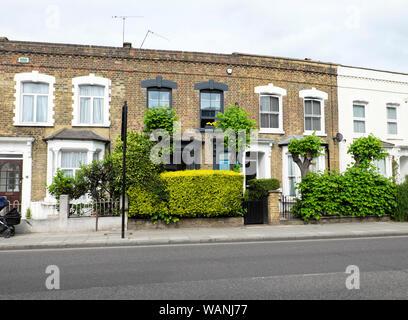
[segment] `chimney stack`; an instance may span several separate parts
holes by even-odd
[[[123,48],[132,48],[132,44],[129,42],[124,42],[123,44]]]

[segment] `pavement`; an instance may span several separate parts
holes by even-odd
[[[377,237],[408,236],[408,223],[386,222],[364,222],[362,223],[351,223],[296,225],[283,225],[277,226],[261,225],[221,228],[186,228],[162,230],[135,230],[127,231],[124,239],[121,238],[121,232],[110,232],[66,233],[58,233],[52,234],[46,233],[17,234],[10,239],[0,238],[0,250],[52,249],[63,248],[79,248],[102,247],[162,245],[182,244],[252,242],[321,239],[332,239]]]

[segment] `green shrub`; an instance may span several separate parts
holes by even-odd
[[[395,212],[393,216],[394,219],[401,222],[404,221],[408,221],[408,182],[407,180],[402,184],[398,185],[396,188],[396,198],[397,204]]]
[[[58,201],[61,195],[68,195],[72,199],[77,199],[86,194],[87,190],[87,186],[86,182],[81,174],[78,174],[73,177],[65,174],[65,170],[57,169],[57,174],[53,177],[52,184],[48,188],[48,190],[52,196],[54,196]]]
[[[173,123],[179,120],[175,113],[175,110],[170,108],[167,106],[158,106],[156,107],[150,108],[145,111],[144,119],[145,129],[146,132],[152,132],[158,129],[162,129],[166,131],[170,134],[174,133],[173,132]]]
[[[307,221],[311,219],[319,219],[324,215],[354,216],[363,217],[370,215],[381,216],[393,214],[396,206],[395,196],[396,192],[395,185],[388,179],[380,175],[372,169],[365,169],[357,167],[351,167],[343,174],[333,172],[321,174],[309,173],[298,186],[303,199],[297,201],[292,211]]]
[[[139,133],[134,131],[128,131],[127,136],[126,165],[126,172],[127,186],[132,186],[141,185],[144,189],[151,190],[155,189],[161,184],[160,173],[164,170],[164,166],[160,165],[155,165],[152,161],[150,157],[151,150],[155,144],[155,143],[151,141],[148,135]],[[115,168],[119,168],[120,173],[122,169],[122,161],[123,143],[120,138],[120,136],[117,136],[115,148],[112,154],[112,161]],[[120,187],[122,184],[122,173],[115,176],[115,185],[119,185],[119,190],[114,191],[121,193]]]
[[[169,196],[168,205],[169,212],[174,216],[181,217],[207,217],[230,216],[238,216],[242,214],[243,175],[232,171],[198,170],[186,170],[188,171],[168,172],[161,174],[166,184],[166,190]]]
[[[249,180],[247,189],[244,196],[245,200],[258,200],[268,196],[269,192],[270,191],[275,190],[280,188],[280,181],[276,179],[255,179],[250,181]]]

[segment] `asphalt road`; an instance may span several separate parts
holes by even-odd
[[[367,299],[408,299],[408,237],[384,238],[274,242],[136,247],[15,251],[0,251],[0,299],[183,299]],[[357,265],[360,271],[360,290],[350,290],[346,289],[346,268],[350,265]],[[50,265],[58,266],[60,273],[60,290],[47,290],[45,283],[48,276],[45,269]]]

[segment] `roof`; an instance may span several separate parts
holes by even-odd
[[[289,144],[293,139],[300,140],[304,138],[304,136],[302,135],[294,135],[290,136],[282,140],[277,144],[280,146],[284,146]]]
[[[280,57],[269,55],[259,55],[234,52],[230,54],[226,53],[201,52],[189,51],[146,49],[94,45],[72,44],[43,42],[21,41],[10,40],[5,37],[0,37],[0,51],[5,52],[12,52],[38,54],[47,54],[76,56],[107,57],[112,58],[146,60],[181,61],[222,64],[267,67],[273,66],[284,68],[282,65],[282,60],[288,64],[292,64],[301,70],[306,67],[312,69],[316,72],[323,72],[321,69],[329,69],[324,71],[329,74],[336,73],[337,64],[326,62],[286,57]]]
[[[382,141],[382,144],[384,148],[391,148],[395,147],[395,144],[390,143],[388,142]]]
[[[63,129],[59,131],[45,138],[44,137],[44,141],[53,140],[88,140],[99,141],[107,143],[111,141],[110,140],[101,136],[90,130],[85,130],[67,129]]]
[[[290,142],[295,139],[298,140],[300,140],[304,138],[306,136],[300,135],[292,135],[282,140],[277,144],[280,146],[284,146],[289,145]],[[323,142],[322,145],[327,145],[327,142]]]

